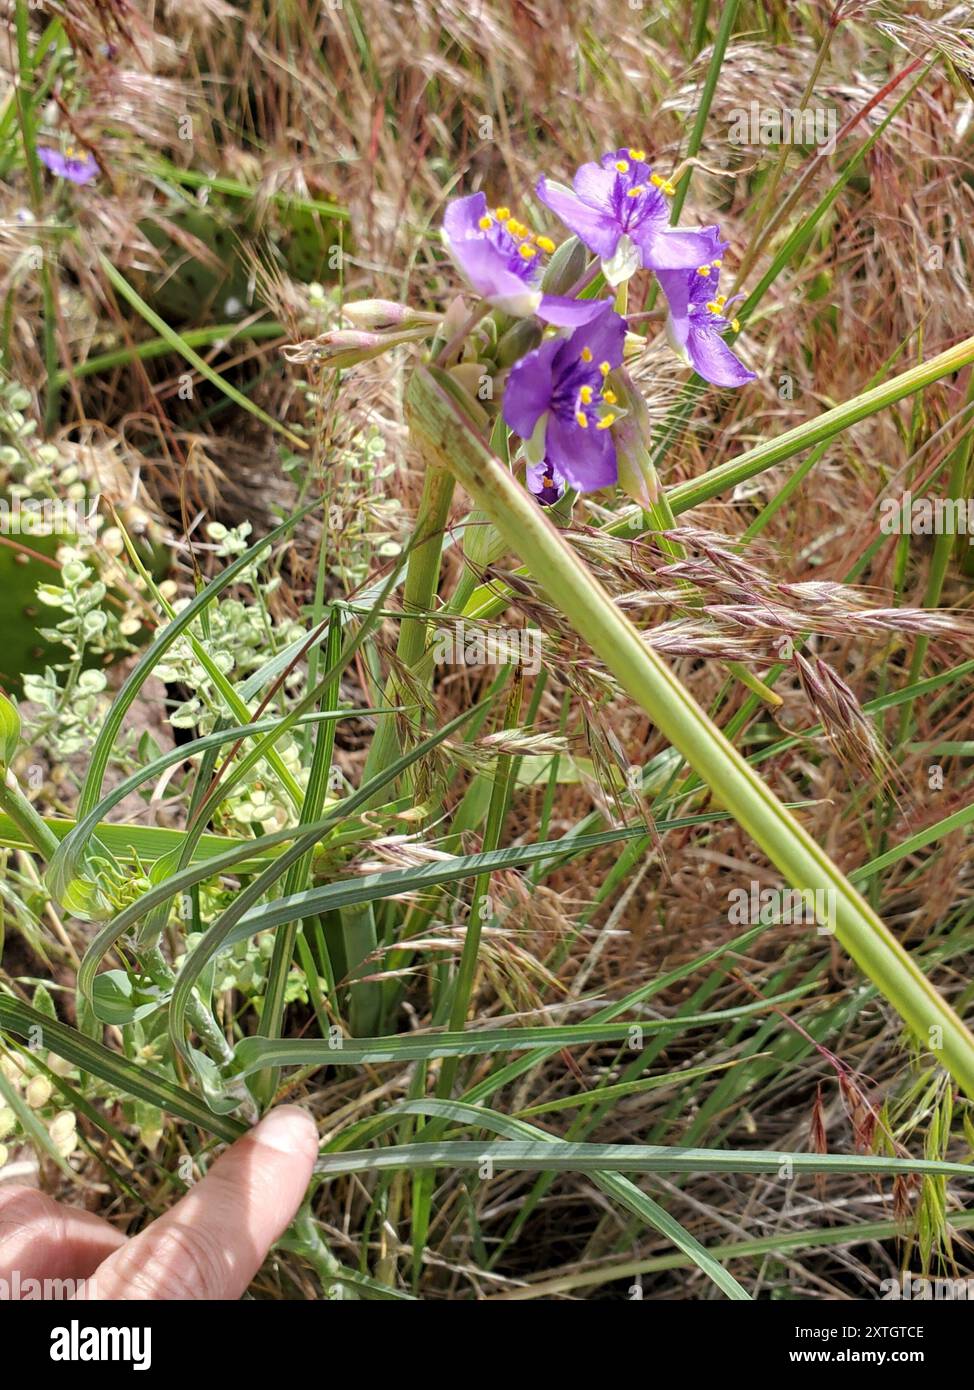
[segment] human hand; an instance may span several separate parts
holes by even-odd
[[[298,1107],[284,1106],[274,1110],[216,1160],[205,1177],[168,1212],[130,1240],[96,1215],[59,1204],[33,1188],[0,1186],[0,1278],[9,1281],[16,1271],[22,1289],[26,1279],[86,1281],[77,1296],[91,1300],[223,1300],[241,1298],[272,1245],[292,1220],[304,1196],[317,1154],[318,1134],[312,1117]]]

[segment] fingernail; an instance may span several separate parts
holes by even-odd
[[[318,1132],[313,1118],[309,1112],[298,1106],[288,1105],[277,1108],[264,1117],[252,1132],[255,1142],[276,1151],[289,1154],[303,1151],[316,1155],[318,1146]]]

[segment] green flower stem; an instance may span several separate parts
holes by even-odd
[[[23,793],[12,774],[6,768],[0,767],[0,809],[8,815],[27,840],[47,862],[59,847],[60,841]]]
[[[233,1060],[233,1051],[212,1014],[194,989],[186,1012],[197,1034],[208,1046],[220,1065],[229,1065]],[[140,948],[138,955],[139,964],[154,983],[167,990],[171,990],[176,985],[176,976],[156,945]]]
[[[410,671],[423,664],[430,613],[438,590],[442,544],[456,480],[448,469],[427,469],[403,587],[403,612],[396,652],[397,665]],[[342,910],[342,930],[348,973],[353,976],[361,962],[373,952],[378,940],[372,904]],[[362,980],[351,985],[349,993],[349,1025],[354,1035],[371,1033],[378,1024],[381,1007],[381,984]],[[363,776],[363,784],[392,764],[401,755],[395,715],[383,715],[377,721]],[[388,681],[386,691],[391,695],[397,690],[395,674]],[[431,681],[432,664],[421,673],[426,685]]]
[[[974,1099],[974,1037],[843,874],[704,713],[662,660],[656,655],[529,496],[499,464],[462,418],[450,395],[427,368],[419,368],[411,380],[406,399],[413,433],[431,466],[449,466],[475,502],[486,513],[572,625],[655,724],[794,888],[833,893],[835,931],[841,944],[927,1048],[934,1052],[965,1092]],[[951,352],[974,353],[974,339]]]
[[[397,664],[406,668],[415,668],[421,661],[425,651],[429,616],[438,588],[443,535],[447,522],[455,484],[454,476],[448,469],[435,468],[427,470],[403,589],[403,614],[396,652]],[[391,764],[400,755],[395,715],[385,715],[377,720],[363,778],[363,783]],[[387,685],[386,694],[391,697],[397,690],[394,676]]]

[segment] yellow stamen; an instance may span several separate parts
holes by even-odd
[[[505,206],[499,206],[494,211],[494,215],[498,220],[506,222],[511,215],[510,209]]]
[[[580,428],[588,428],[588,418],[582,410],[578,410],[575,414],[575,419]]]
[[[670,180],[665,180],[661,187],[664,194],[671,197],[675,195],[676,191],[675,185]]]
[[[645,150],[633,148],[631,148],[627,151],[630,158],[635,161],[640,162],[645,160],[646,156]]]
[[[479,219],[478,226],[483,230],[489,229],[493,224],[493,218],[489,215],[485,215]]]
[[[597,429],[602,430],[608,429],[612,424],[616,417],[614,413],[609,412],[598,422]]]
[[[602,399],[609,404],[615,404],[618,398],[612,390],[605,390],[602,394]]]
[[[644,194],[646,190],[644,185],[636,185],[627,191],[626,197],[635,198]]]
[[[538,246],[541,250],[547,254],[552,254],[556,249],[555,244],[551,239],[545,236],[537,236],[535,239]]]
[[[719,309],[723,308],[727,301],[727,296],[722,294],[718,294],[715,299],[715,301]]]
[[[630,164],[625,160],[617,160],[614,166],[619,173],[627,173],[630,168]]]
[[[522,238],[527,234],[528,230],[524,224],[512,217],[506,221],[506,227],[513,237]]]
[[[582,403],[583,404],[587,405],[591,403],[593,394],[592,387],[584,384],[580,389],[579,394],[579,398]]]
[[[586,346],[582,348],[580,356],[582,361],[589,362],[592,360],[593,355],[589,347]]]
[[[611,369],[610,365],[608,361],[602,361],[599,365],[599,369],[603,377],[606,377]]]
[[[665,182],[665,181],[660,175],[653,173],[650,177],[650,181],[653,186],[658,188],[662,188]]]
[[[518,249],[519,253],[524,259],[529,260],[538,254],[536,247],[527,243],[522,243]]]
[[[722,266],[722,258],[717,258],[712,261],[712,266],[716,269],[720,269]]]
[[[709,264],[705,264],[697,268],[698,275],[705,277],[709,275],[711,271],[711,267]]]
[[[706,307],[710,312],[715,314],[719,313],[719,306],[715,301],[711,301],[706,304]]]
[[[732,330],[736,333],[740,331],[740,324],[738,319],[734,318],[731,323]]]

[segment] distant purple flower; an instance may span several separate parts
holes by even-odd
[[[52,173],[77,185],[85,185],[98,176],[100,170],[96,160],[87,152],[79,153],[71,149],[64,153],[49,147],[37,147],[38,158]]]
[[[564,477],[552,466],[544,460],[534,465],[529,464],[526,470],[526,479],[529,490],[537,499],[541,505],[547,507],[555,505],[564,493],[566,485]]]
[[[587,322],[600,313],[609,301],[581,300],[544,294],[541,289],[543,257],[556,249],[550,239],[534,234],[504,207],[489,210],[483,192],[449,202],[441,231],[444,245],[457,268],[481,297],[502,311],[517,317],[534,315],[555,326],[572,328]]]
[[[541,176],[537,185],[537,195],[601,260],[606,281],[613,286],[629,278],[638,268],[672,270],[696,267],[706,259],[706,238],[697,230],[670,227],[670,208],[665,195],[674,191],[668,181],[655,174],[645,160],[643,149],[621,149],[603,156],[602,161],[583,164],[574,176],[572,189]]]
[[[606,383],[609,372],[621,364],[627,322],[607,306],[599,317],[575,330],[569,338],[554,337],[523,357],[511,371],[504,390],[503,415],[510,428],[526,442],[529,488],[546,505],[557,499],[566,482],[583,493],[615,484],[617,477],[616,448],[609,428],[616,415],[608,408],[616,399]]]
[[[704,229],[709,243],[705,260],[695,270],[659,271],[658,278],[670,306],[666,332],[676,352],[691,364],[699,375],[712,384],[723,387],[739,387],[754,379],[756,374],[745,367],[723,340],[722,334],[729,329],[737,330],[737,322],[724,315],[728,300],[718,293],[722,256],[728,244],[721,240],[717,227]]]

